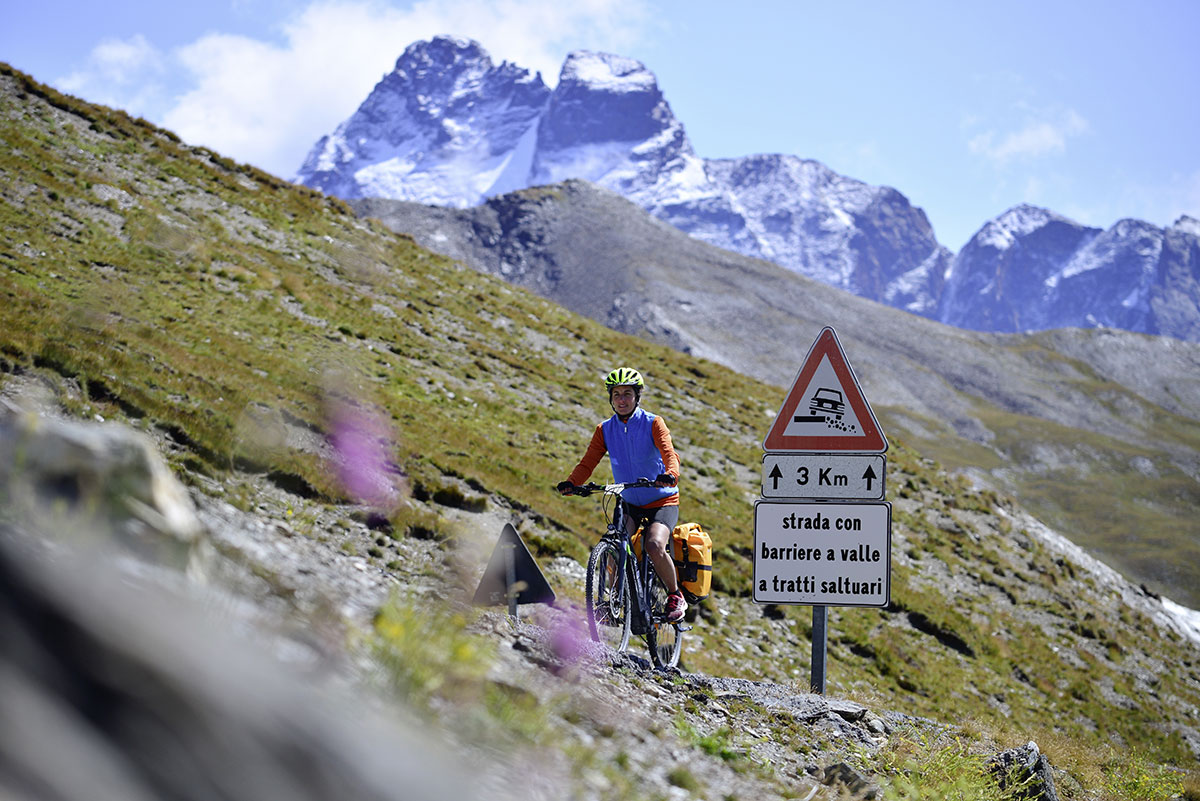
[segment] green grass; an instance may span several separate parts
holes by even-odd
[[[495,657],[488,641],[465,632],[467,618],[440,610],[419,610],[400,600],[395,599],[379,611],[375,619],[373,649],[378,660],[387,669],[394,689],[418,707],[426,706],[433,697],[447,698],[462,702],[474,701],[483,695],[484,678]]]
[[[708,755],[716,757],[738,769],[743,768],[746,763],[746,751],[736,745],[734,734],[728,726],[722,726],[707,732],[700,732],[683,716],[675,721],[676,732],[680,737]]]
[[[1184,776],[1179,772],[1168,769],[1149,760],[1139,751],[1122,758],[1112,758],[1103,765],[1102,789],[1112,798],[1134,801],[1162,801],[1182,797],[1184,790]]]

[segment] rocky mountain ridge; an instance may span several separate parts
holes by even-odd
[[[1064,327],[1103,327],[1165,335],[1189,341],[1200,341],[1200,319],[1194,312],[1200,292],[1200,221],[1184,215],[1166,230],[1132,218],[1119,221],[1106,231],[1083,226],[1046,210],[1026,205],[1012,209],[984,226],[954,259],[936,318],[956,326],[969,319],[978,321],[974,327],[997,331],[1022,331]]]
[[[1188,217],[1165,230],[1138,221],[1121,221],[1106,232],[1092,231],[1071,248],[1030,228],[1012,241],[1020,246],[999,251],[989,245],[1015,216],[1057,217],[1046,210],[1015,209],[986,224],[957,257],[939,243],[925,213],[894,188],[872,186],[836,173],[816,161],[772,153],[725,160],[698,157],[652,74],[642,63],[615,55],[582,51],[569,54],[553,91],[537,77],[508,63],[496,67],[479,43],[447,36],[411,45],[353,115],[313,147],[296,180],[349,200],[376,197],[455,207],[473,206],[509,190],[579,178],[618,192],[658,218],[703,241],[750,257],[761,258],[855,294],[966,329],[1005,332],[1079,326],[1108,326],[1196,341],[1200,334],[1200,239]],[[1062,220],[1082,234],[1085,227]]]

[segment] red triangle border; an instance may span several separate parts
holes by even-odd
[[[881,453],[887,450],[888,444],[847,360],[834,330],[827,326],[818,335],[763,442],[763,451],[770,453],[803,452],[836,452]],[[825,357],[829,358],[830,364],[841,383],[847,404],[852,408],[863,430],[861,435],[848,437],[844,436],[783,435],[789,421],[794,415],[816,371]]]

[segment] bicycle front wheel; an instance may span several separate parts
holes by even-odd
[[[650,582],[651,626],[645,637],[653,665],[657,668],[677,667],[682,648],[683,634],[682,627],[676,623],[665,622],[666,606],[668,594],[665,586],[652,565],[647,564],[647,568],[653,575]]]
[[[620,575],[621,555],[616,544],[607,540],[602,540],[592,550],[589,558],[586,583],[586,603],[590,632],[593,640],[604,644],[616,651],[624,651],[628,646],[630,635],[630,588]]]

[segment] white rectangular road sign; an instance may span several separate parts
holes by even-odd
[[[759,501],[755,504],[753,600],[757,603],[796,604],[823,606],[863,606],[886,607],[890,600],[891,503],[820,503]]]
[[[762,493],[763,498],[779,499],[882,500],[885,496],[885,481],[886,459],[883,454],[786,454],[770,453],[763,456]]]

